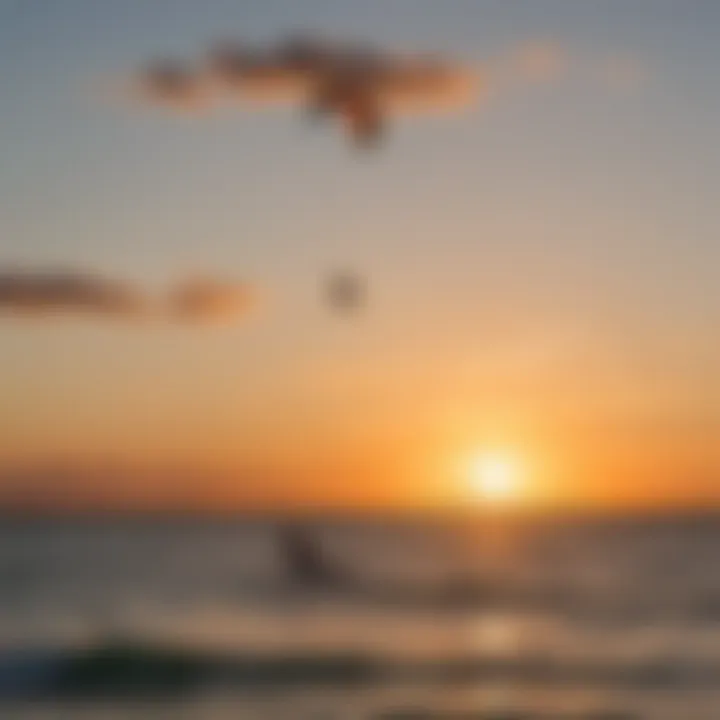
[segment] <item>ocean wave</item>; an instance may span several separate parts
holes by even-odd
[[[481,710],[457,711],[459,712],[437,711],[423,708],[405,709],[384,711],[375,716],[375,720],[640,720],[640,716],[633,712],[621,710],[604,710],[575,713],[564,713],[556,711],[511,710],[505,711]]]
[[[340,584],[333,586],[304,588],[288,584],[257,583],[238,588],[235,597],[244,606],[271,606],[281,609],[322,603],[364,610],[375,609],[385,612],[450,615],[456,613],[498,612],[520,614],[545,614],[592,626],[614,626],[621,627],[644,626],[651,622],[674,622],[711,625],[720,624],[720,593],[697,593],[693,596],[677,598],[630,591],[601,593],[569,585],[527,584],[462,579],[457,581],[421,584],[378,582]]]
[[[288,652],[224,652],[113,639],[82,647],[47,650],[18,650],[0,655],[0,699],[71,699],[175,697],[212,688],[240,691],[271,689],[275,692],[301,687],[337,688],[372,687],[396,684],[457,685],[513,681],[529,685],[570,687],[574,686],[640,690],[717,688],[720,681],[720,669],[717,665],[675,657],[666,657],[632,663],[617,661],[560,661],[549,656],[505,658],[449,657],[418,661],[401,660],[383,655],[365,655],[356,653]]]

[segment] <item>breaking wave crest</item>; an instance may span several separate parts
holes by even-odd
[[[398,660],[388,656],[345,652],[298,652],[294,653],[222,652],[192,648],[112,639],[85,646],[45,650],[20,649],[0,655],[0,699],[88,699],[122,697],[126,698],[155,696],[172,698],[210,688],[220,688],[236,691],[270,688],[275,692],[298,687],[370,687],[396,684],[457,685],[504,681],[551,686],[575,686],[638,690],[716,688],[720,680],[718,665],[681,658],[666,657],[638,662],[604,661],[563,661],[548,657],[484,658],[455,656],[419,661]]]

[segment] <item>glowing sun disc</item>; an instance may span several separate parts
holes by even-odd
[[[518,461],[510,456],[490,454],[477,457],[472,461],[470,469],[470,483],[474,492],[482,498],[491,502],[507,502],[518,499],[521,493],[520,470]]]

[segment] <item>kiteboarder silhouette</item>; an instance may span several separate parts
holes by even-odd
[[[298,526],[289,526],[282,529],[279,534],[279,548],[290,579],[296,584],[306,588],[335,588],[346,585],[347,579],[344,573],[336,566],[330,562],[311,532],[305,528]]]

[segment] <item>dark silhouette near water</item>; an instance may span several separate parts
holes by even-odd
[[[281,528],[278,535],[278,549],[289,580],[298,589],[320,591],[324,594],[338,594],[347,597],[393,605],[411,604],[450,609],[459,609],[468,605],[475,607],[485,593],[473,579],[463,577],[432,587],[424,588],[384,581],[360,576],[329,559],[312,530],[296,525]]]
[[[307,588],[334,588],[346,585],[346,579],[344,574],[330,562],[311,532],[298,526],[291,526],[281,530],[279,537],[279,543],[280,551],[290,579],[297,585]]]

